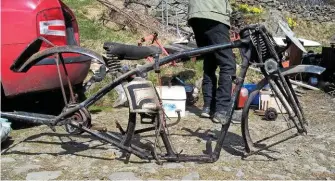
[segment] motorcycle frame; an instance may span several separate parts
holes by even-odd
[[[155,127],[146,128],[141,130],[135,130],[136,122],[136,113],[130,113],[128,125],[125,137],[123,138],[111,133],[93,130],[80,124],[68,118],[81,109],[86,109],[92,105],[113,89],[124,81],[133,76],[137,76],[141,77],[144,72],[155,71],[161,66],[177,60],[198,56],[206,53],[210,53],[218,50],[227,49],[239,48],[241,52],[247,52],[252,51],[253,45],[250,39],[246,38],[242,38],[232,42],[204,47],[177,53],[163,58],[157,62],[147,64],[129,71],[123,74],[102,88],[89,98],[79,104],[73,105],[57,116],[44,115],[33,113],[19,113],[1,112],[1,116],[6,118],[48,125],[52,127],[68,124],[85,132],[97,137],[126,151],[126,162],[128,162],[131,153],[142,159],[151,159],[171,161],[177,161],[214,162],[218,160],[221,152],[224,140],[230,126],[232,117],[239,93],[244,82],[245,77],[250,64],[251,55],[242,58],[242,62],[240,74],[235,79],[236,85],[235,90],[232,96],[230,109],[228,110],[227,123],[221,127],[220,135],[215,146],[214,150],[209,150],[208,154],[200,155],[188,155],[175,153],[172,148],[165,129],[160,130],[160,134],[166,149],[167,155],[154,155],[152,151],[145,150],[131,143],[134,134],[149,131],[155,130]],[[258,89],[265,85],[267,80],[273,88],[280,87],[278,91],[276,93],[288,111],[288,106],[291,106],[299,119],[300,127],[296,122],[295,124],[299,134],[307,132],[302,123],[304,118],[301,107],[288,80],[285,76],[290,73],[306,72],[315,73],[316,71],[315,66],[299,66],[284,68],[280,67],[276,74],[270,75],[264,72],[265,78],[258,86]],[[103,62],[103,58],[83,48],[77,48],[75,53],[84,54],[100,59],[99,61]],[[63,53],[73,52],[74,49],[55,47]],[[164,114],[159,111],[156,118],[159,125],[164,120],[160,117]],[[247,135],[244,134],[244,140],[248,142]],[[246,149],[250,151],[249,142]],[[160,55],[153,57],[158,60]],[[290,118],[294,119],[294,115],[290,115]],[[211,139],[207,143],[211,146]],[[284,85],[280,86],[280,81]],[[253,99],[249,98],[248,102]],[[23,71],[22,68],[18,71]]]

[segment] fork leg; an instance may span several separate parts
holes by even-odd
[[[294,92],[291,91],[287,82],[284,77],[280,71],[278,71],[278,75],[280,80],[283,84],[283,86],[287,94],[289,99],[287,100],[292,104],[292,108],[293,110],[296,114],[300,124],[298,125],[301,126],[301,129],[297,130],[300,132],[304,132],[306,133],[307,131],[303,122],[302,114],[298,108],[297,102],[295,101],[293,96]]]
[[[285,80],[286,80],[290,90],[291,90],[291,91],[293,95],[294,100],[297,104],[298,108],[301,113],[303,122],[306,123],[307,127],[308,126],[308,122],[305,118],[305,115],[301,105],[298,99],[296,94],[294,92],[294,88],[293,90],[292,84],[289,80],[288,76],[285,76]]]

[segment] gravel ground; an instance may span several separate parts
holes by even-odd
[[[244,147],[239,123],[231,126],[223,147],[220,158],[217,162],[204,164],[188,162],[184,163],[166,163],[162,165],[142,160],[133,155],[130,159],[130,163],[126,164],[118,158],[121,154],[118,149],[108,144],[102,143],[96,139],[86,134],[78,136],[68,135],[62,127],[57,128],[57,132],[53,132],[46,126],[40,126],[11,131],[11,138],[2,145],[1,166],[1,180],[8,180],[26,179],[31,180],[42,179],[46,180],[83,179],[87,180],[104,179],[110,179],[114,180],[125,179],[135,180],[172,179],[194,180],[199,179],[269,179],[273,180],[294,179],[335,179],[335,105],[335,100],[323,94],[315,92],[309,92],[299,99],[301,99],[309,125],[307,135],[300,136],[278,145],[267,151],[262,155],[251,156],[244,160],[240,158]],[[205,143],[209,137],[207,133],[211,130],[215,133],[215,126],[210,120],[199,118],[197,108],[189,108],[187,115],[179,124],[169,129],[175,150],[191,154],[201,154],[205,149]],[[96,112],[92,115],[93,123],[100,124],[104,123],[110,131],[116,131],[114,121],[119,121],[124,127],[127,120],[127,109],[123,108],[105,112]],[[272,125],[271,129],[264,129],[269,123],[254,115],[250,115],[250,123],[259,128],[257,132],[258,136],[278,128],[279,123],[285,125],[281,116]],[[147,139],[153,139],[152,134],[140,135]]]

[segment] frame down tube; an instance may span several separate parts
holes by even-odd
[[[219,159],[223,144],[224,141],[229,128],[231,123],[232,118],[238,97],[240,91],[244,82],[249,66],[249,63],[251,59],[252,55],[253,45],[249,42],[248,46],[240,47],[240,53],[242,57],[242,64],[240,72],[240,74],[236,79],[236,85],[230,104],[230,108],[227,113],[226,120],[226,124],[222,126],[219,139],[218,140],[213,153],[213,160],[214,162],[218,160]]]

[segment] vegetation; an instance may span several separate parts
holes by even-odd
[[[254,6],[250,6],[247,4],[239,4],[237,7],[238,10],[244,13],[260,14],[261,14],[265,11],[264,10],[263,8],[259,6],[259,7]]]
[[[297,25],[297,23],[293,18],[289,17],[287,19],[286,17],[289,27],[293,30]]]
[[[128,43],[135,43],[141,36],[128,31],[122,31],[116,32],[110,27],[104,26],[102,22],[99,19],[104,11],[106,11],[106,8],[98,2],[94,0],[63,0],[63,2],[69,6],[74,12],[78,22],[79,26],[81,45],[85,47],[90,48],[100,53],[104,53],[103,52],[102,46],[104,42],[109,41]]]

